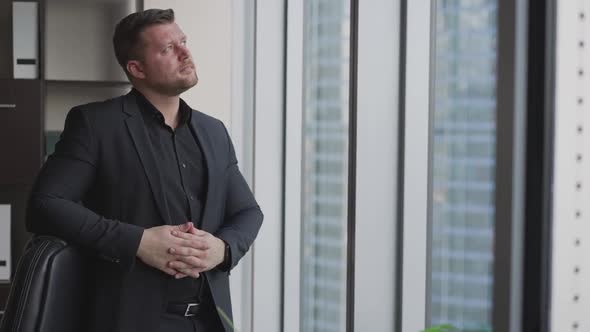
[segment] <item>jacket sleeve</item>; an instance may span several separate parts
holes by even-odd
[[[96,143],[88,121],[82,109],[74,108],[68,114],[63,132],[56,146],[55,153],[50,156],[38,175],[28,203],[26,224],[28,231],[39,234],[56,236],[68,242],[93,251],[100,257],[119,265],[124,269],[132,268],[143,232],[141,227],[102,217],[84,206],[80,203],[96,179],[97,155]]]
[[[220,229],[214,235],[226,242],[230,248],[231,262],[229,270],[236,266],[239,261],[247,252],[255,239],[262,224],[263,218],[263,214],[255,199],[253,194],[239,169],[236,156],[233,145],[225,127],[224,127],[227,138],[228,146],[228,158],[229,162],[225,171],[225,182],[226,186],[225,191],[226,195],[225,202],[224,221]]]

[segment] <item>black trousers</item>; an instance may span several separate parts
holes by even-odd
[[[189,303],[196,302],[201,303],[199,306],[199,311],[196,316],[186,317],[177,313],[171,313],[165,312],[161,314],[159,332],[225,332],[218,313],[214,305],[214,302],[208,286],[204,286],[199,292],[198,298],[192,299],[186,299],[179,301],[170,300],[170,303]]]
[[[179,315],[173,314],[165,313],[161,315],[159,332],[222,332],[224,331],[220,324],[215,324],[215,322],[210,322],[205,319],[190,317],[184,317]]]
[[[218,314],[211,306],[207,306],[200,311],[198,316],[186,317],[178,314],[164,313],[161,314],[160,325],[159,332],[224,332],[224,330]]]
[[[171,278],[168,287],[168,304],[200,303],[198,312],[196,316],[186,317],[180,314],[165,312],[161,314],[159,332],[225,332],[218,313],[215,307],[211,292],[209,286],[202,277],[191,281],[188,285],[185,280],[179,281]],[[196,289],[196,296],[185,296],[191,293],[190,288]]]

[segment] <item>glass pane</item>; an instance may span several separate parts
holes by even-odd
[[[491,331],[492,309],[494,216],[495,132],[497,32],[497,0],[441,0],[433,2],[435,19],[433,63],[432,73],[434,81],[432,95],[434,99],[431,168],[430,218],[432,228],[429,318],[432,325],[451,324],[461,331],[478,332]]]
[[[307,332],[318,331],[345,331],[346,313],[346,272],[348,163],[349,73],[349,30],[350,2],[339,0],[305,0],[304,5],[303,96],[303,156],[302,179],[302,222],[301,331]]]

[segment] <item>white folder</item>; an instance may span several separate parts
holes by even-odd
[[[13,4],[13,52],[14,74],[14,79],[37,79],[39,76],[39,62],[38,13],[38,2],[33,2],[15,1]]]
[[[0,282],[6,282],[10,281],[11,265],[11,206],[9,205],[1,204],[0,207]]]

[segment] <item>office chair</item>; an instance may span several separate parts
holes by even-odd
[[[86,321],[85,311],[89,292],[87,259],[82,251],[55,237],[41,236],[35,236],[30,240],[24,253],[20,259],[12,283],[5,312],[0,325],[0,332],[78,332],[87,330],[84,325]]]

